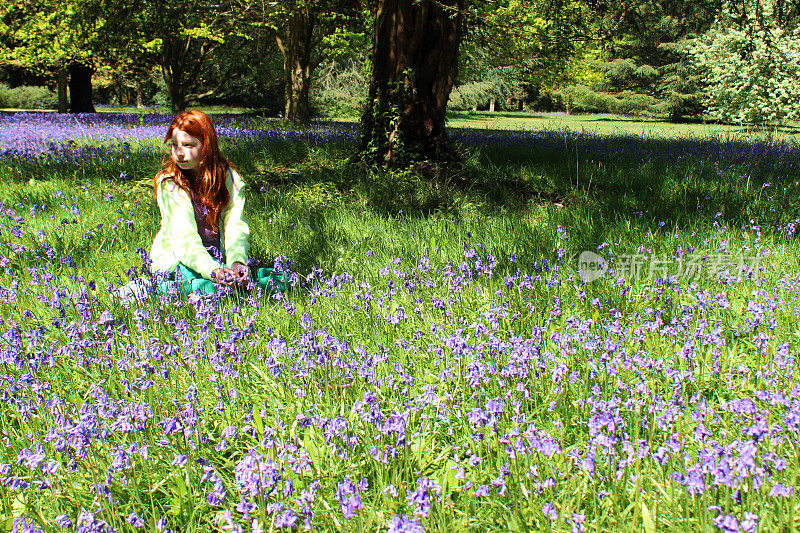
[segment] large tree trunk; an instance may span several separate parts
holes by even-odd
[[[69,109],[68,88],[68,72],[66,68],[59,70],[57,79],[58,113],[67,113]]]
[[[172,113],[177,113],[186,109],[186,90],[184,82],[184,63],[183,59],[188,45],[188,39],[183,45],[176,40],[165,40],[163,44],[161,59],[162,74],[170,100]]]
[[[289,18],[285,38],[276,33],[276,42],[284,58],[284,68],[286,84],[285,97],[285,118],[299,124],[305,124],[309,122],[310,115],[309,96],[310,79],[312,70],[311,54],[315,17],[309,8],[296,10]]]
[[[453,159],[455,155],[445,129],[447,102],[456,77],[464,0],[378,0],[376,8],[371,78],[367,106],[362,117],[361,150],[363,158],[372,163],[402,167],[419,162],[428,161],[437,165]]]
[[[69,76],[70,110],[71,113],[94,113],[95,111],[92,100],[92,86],[91,77],[93,72],[93,68],[77,63],[69,64]]]

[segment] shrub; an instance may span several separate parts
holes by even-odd
[[[704,110],[700,94],[681,94],[676,92],[670,94],[662,104],[665,110],[668,120],[675,122],[680,121],[688,117],[697,117],[701,115]]]
[[[654,97],[630,91],[625,91],[615,94],[594,91],[588,87],[580,85],[566,87],[562,92],[562,98],[565,107],[568,112],[574,111],[594,113],[606,113],[640,115],[664,115],[668,113],[667,102],[659,100]]]
[[[665,107],[663,102],[651,96],[630,91],[622,91],[618,96],[614,96],[615,113],[624,114],[659,115],[664,114]]]
[[[526,92],[526,104],[527,108],[533,111],[546,112],[560,112],[565,110],[565,105],[563,100],[563,96],[561,93],[545,89],[535,86],[529,86],[525,88]]]
[[[34,86],[22,86],[12,88],[4,84],[0,84],[0,108],[27,109],[56,109],[58,103],[56,94],[46,87]]]
[[[467,83],[454,87],[449,96],[448,109],[461,111],[473,109],[473,107],[486,105],[490,99],[497,97],[497,92],[494,85],[491,81],[476,81]]]

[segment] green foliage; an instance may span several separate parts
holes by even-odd
[[[732,5],[727,5],[710,31],[695,41],[692,51],[696,66],[703,74],[706,93],[705,102],[711,112],[719,115],[723,120],[753,124],[776,123],[800,119],[800,87],[797,82],[800,77],[800,28],[788,29],[781,26],[772,0],[750,0],[736,5],[741,11],[733,11]]]
[[[94,39],[93,24],[81,16],[80,0],[61,1],[49,0],[33,3],[22,0],[10,0],[0,7],[0,65],[6,64],[21,66],[41,71],[48,68],[65,68],[69,63],[87,61],[91,59],[91,45]]]
[[[252,41],[244,42],[242,46],[223,45],[215,49],[210,59],[203,69],[203,75],[196,88],[196,93],[202,95],[196,101],[202,105],[217,104],[243,106],[260,109],[272,116],[278,116],[283,110],[284,78],[282,74],[282,58],[275,48],[273,42],[264,35],[255,35]]]
[[[605,84],[609,87],[619,91],[624,90],[631,90],[641,86],[650,86],[658,75],[658,71],[650,65],[644,64],[637,65],[632,58],[617,58],[608,62],[600,62],[596,65],[598,70],[605,78]]]
[[[315,114],[330,117],[358,117],[362,111],[366,101],[369,84],[368,62],[365,56],[361,55],[338,61],[331,61],[323,62],[317,69],[315,82],[311,87],[310,104]]]
[[[4,84],[0,83],[0,108],[21,109],[43,109],[41,110],[54,109],[57,107],[57,95],[52,91],[45,87],[33,86],[23,86],[12,88]]]
[[[455,110],[465,110],[485,105],[491,100],[504,102],[514,97],[520,98],[524,95],[521,84],[515,74],[511,72],[514,68],[490,68],[482,78],[456,86],[451,93],[448,108]]]
[[[448,105],[457,110],[484,107],[492,100],[502,103],[512,99],[524,99],[526,86],[547,87],[573,78],[573,69],[582,47],[576,35],[582,30],[581,7],[578,2],[563,2],[504,0],[497,2],[474,2],[468,7],[466,16],[467,26],[461,49],[458,78]]]
[[[378,92],[373,104],[362,118],[362,138],[363,150],[362,159],[369,165],[375,167],[385,166],[389,161],[390,152],[396,162],[395,167],[403,168],[416,159],[416,154],[408,151],[405,135],[402,110],[406,107],[406,103],[412,101],[414,96],[413,73],[406,69],[401,78],[394,81],[390,80],[384,93]],[[391,139],[388,132],[392,132]]]
[[[688,52],[688,40],[708,29],[718,9],[719,0],[704,0],[690,4],[675,0],[646,0],[629,3],[623,2],[605,2],[606,9],[596,13],[595,31],[601,39],[597,48],[590,49],[584,62],[590,71],[576,80],[575,85],[584,85],[599,96],[593,99],[598,111],[614,112],[624,100],[622,107],[638,114],[655,114],[677,120],[698,115],[702,111],[700,90],[696,73],[691,70],[691,59]],[[616,99],[606,98],[612,94]],[[586,92],[578,88],[577,93]]]
[[[137,106],[137,89],[140,93],[142,106],[153,105],[160,93],[164,93],[160,105],[169,105],[165,90],[165,86],[160,71],[155,67],[147,72],[140,68],[127,68],[120,66],[116,68],[105,66],[97,70],[92,77],[93,93],[93,98],[96,103],[105,104],[117,104],[121,106]]]
[[[575,111],[595,113],[602,112],[621,114],[658,116],[665,114],[665,104],[654,97],[627,90],[616,93],[595,92],[591,88],[581,85],[564,88],[562,95],[564,105],[569,112]]]

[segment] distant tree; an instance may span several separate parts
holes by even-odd
[[[310,98],[312,107],[317,111],[329,116],[347,116],[358,117],[363,110],[366,99],[369,82],[369,72],[368,57],[366,52],[363,48],[355,53],[336,58],[331,58],[321,63],[317,70]]]
[[[105,62],[97,69],[92,78],[94,92],[98,95],[96,100],[110,102],[114,99],[120,105],[141,108],[147,103],[151,103],[158,90],[162,75],[159,67],[146,57],[134,62],[121,61]]]
[[[244,45],[249,39],[240,25],[243,14],[232,0],[201,0],[197,1],[181,0],[151,0],[143,3],[138,0],[83,0],[85,4],[83,11],[86,17],[103,18],[105,22],[98,31],[108,50],[120,57],[127,57],[131,63],[138,64],[141,70],[147,71],[147,63],[157,64],[161,70],[173,113],[185,109],[187,102],[215,92],[217,87],[208,88],[204,82],[204,74],[218,49],[223,46],[236,48]]]
[[[249,39],[240,46],[231,46],[223,45],[215,49],[212,60],[203,69],[201,84],[197,89],[204,102],[238,106],[257,107],[274,115],[283,113],[284,103],[284,72],[282,66],[283,60],[275,45],[274,38],[266,32],[260,31],[247,32]]]
[[[568,75],[572,63],[579,54],[587,32],[585,27],[588,11],[582,3],[556,0],[496,0],[492,1],[474,1],[468,4],[465,16],[465,30],[455,97],[463,103],[471,102],[473,106],[524,97],[527,87],[538,87],[557,84]]]
[[[93,112],[91,93],[91,77],[94,67],[92,50],[96,43],[93,35],[94,23],[83,19],[80,15],[80,7],[77,0],[58,1],[54,0],[42,0],[34,4],[23,0],[10,0],[0,7],[0,64],[14,65],[42,73],[54,73],[58,89],[58,112]],[[67,100],[67,88],[68,82],[71,99]]]
[[[716,113],[724,120],[753,124],[774,123],[800,119],[800,30],[797,11],[791,12],[787,3],[764,0],[747,0],[726,5],[712,28],[694,43],[692,51],[696,66],[702,75],[706,94],[706,103],[712,113]]]
[[[674,120],[700,113],[702,109],[702,92],[697,78],[691,67],[691,58],[688,52],[688,41],[708,30],[720,8],[721,0],[700,0],[692,2],[681,0],[643,0],[633,1],[602,0],[595,3],[594,10],[596,16],[591,26],[597,45],[588,64],[597,75],[586,82],[598,101],[619,101],[624,109],[626,99],[630,107],[629,112],[636,110],[636,102],[659,103],[661,111]]]
[[[283,0],[285,1],[255,4],[261,14],[250,18],[254,26],[261,26],[270,32],[282,56],[285,81],[285,118],[297,123],[308,123],[310,116],[309,91],[314,70],[324,61],[340,53],[342,48],[352,47],[355,43],[362,44],[364,37],[362,7],[359,0]]]

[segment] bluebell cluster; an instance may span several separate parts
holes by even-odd
[[[93,161],[104,161],[116,156],[128,156],[132,153],[161,153],[160,145],[172,119],[172,115],[119,113],[85,114],[17,113],[13,114],[0,114],[0,159],[14,160],[87,163]],[[218,135],[228,146],[261,147],[277,141],[296,141],[322,144],[353,141],[357,135],[357,125],[346,125],[329,122],[319,122],[306,128],[293,128],[275,120],[261,119],[256,117],[244,118],[228,115],[216,115],[211,117],[215,123]]]

